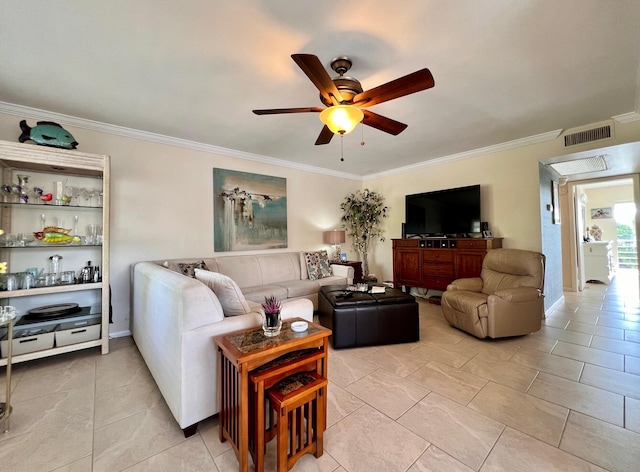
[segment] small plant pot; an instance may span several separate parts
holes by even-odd
[[[276,313],[264,313],[263,324],[262,326],[265,336],[270,337],[276,336],[281,332],[282,322],[280,312]]]

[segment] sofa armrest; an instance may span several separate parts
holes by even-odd
[[[179,332],[190,330],[212,323],[221,321],[224,317],[220,303],[214,292],[201,282],[150,262],[135,263],[132,270],[133,296],[133,318],[148,318],[153,323],[166,323]]]
[[[349,284],[353,283],[354,275],[355,272],[353,267],[345,265],[331,264],[332,275],[336,276],[343,277],[347,279],[347,283]]]
[[[470,278],[465,278],[457,279],[447,286],[447,291],[457,290],[461,290],[475,292],[482,292],[483,282],[480,277],[472,277]]]
[[[487,303],[489,315],[487,322],[487,335],[493,338],[511,336],[525,335],[539,330],[544,316],[544,295],[536,288],[528,287],[517,288],[500,290],[488,297]]]
[[[520,287],[516,288],[512,288],[499,290],[493,294],[488,297],[495,297],[507,302],[514,302],[512,303],[525,302],[535,300],[541,297],[542,295],[540,290],[536,288],[530,287]]]

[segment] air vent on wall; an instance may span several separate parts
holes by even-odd
[[[564,146],[566,147],[609,138],[611,137],[611,126],[609,125],[568,134],[564,136]]]

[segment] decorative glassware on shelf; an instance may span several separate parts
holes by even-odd
[[[61,197],[63,201],[63,204],[70,204],[74,206],[97,207],[102,207],[102,190],[98,188],[91,188],[72,186],[65,186]]]
[[[102,206],[99,202],[101,193],[100,189],[95,188],[91,188],[90,190],[89,188],[90,195],[89,206],[95,207]]]
[[[80,191],[80,195],[85,201],[85,205],[83,206],[91,206],[91,198],[92,194],[91,189],[87,188],[81,188]]]
[[[17,312],[15,307],[11,306],[0,306],[0,322],[4,322],[9,321],[13,319],[15,319],[16,315]]]
[[[45,193],[43,189],[37,186],[33,187],[29,187],[28,181],[30,176],[22,174],[17,174],[18,184],[7,184],[0,186],[0,192],[2,195],[4,203],[18,203],[41,204],[49,203],[52,199],[52,193]]]
[[[265,336],[270,337],[276,336],[280,333],[282,325],[281,314],[281,302],[275,298],[276,297],[272,295],[268,297],[265,297],[265,301],[262,305],[264,316],[262,328]]]
[[[28,203],[30,196],[35,196],[35,192],[30,192],[28,188],[28,183],[29,175],[19,174],[17,176],[18,180],[18,184],[11,184],[13,185],[6,184],[1,186],[0,189],[2,192],[4,203]]]
[[[80,188],[71,186],[65,186],[64,188],[63,195],[63,199],[65,195],[69,200],[69,204],[75,206],[79,206]]]
[[[82,187],[67,185],[65,181],[53,181],[53,189],[51,193],[46,193],[42,187],[36,186],[29,186],[29,175],[21,174],[17,174],[18,183],[0,185],[0,194],[3,203],[55,204],[61,206],[80,206],[96,208],[102,207],[103,203],[103,192],[101,187]]]
[[[30,175],[19,174],[17,175],[18,181],[18,185],[14,187],[14,192],[18,195],[19,203],[28,203],[29,199],[28,190],[28,182]]]
[[[50,196],[48,199],[47,197],[44,193],[43,189],[39,187],[34,187],[33,190],[33,196],[34,200],[33,203],[37,204],[41,203],[45,203],[51,199]]]

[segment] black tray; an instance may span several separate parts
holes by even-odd
[[[70,315],[79,312],[81,309],[77,303],[66,303],[64,304],[60,304],[44,306],[32,309],[23,317],[29,319],[47,319]]]
[[[86,306],[80,308],[77,312],[70,314],[55,315],[48,317],[31,317],[27,314],[18,319],[15,324],[15,328],[27,325],[34,324],[54,323],[59,320],[61,322],[70,321],[78,317],[89,315],[91,311],[91,306]]]

